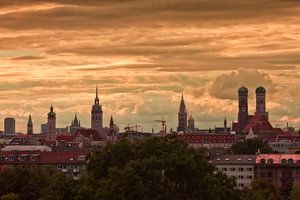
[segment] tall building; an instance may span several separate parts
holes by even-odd
[[[13,118],[6,118],[4,121],[4,133],[7,134],[15,134],[15,119]]]
[[[80,124],[80,120],[78,120],[77,115],[77,114],[76,112],[74,119],[74,121],[73,119],[70,127],[70,131],[71,133],[75,133],[78,131],[76,130],[80,130],[81,126]]]
[[[190,132],[194,132],[195,128],[195,121],[193,117],[192,118],[192,114],[189,118],[188,123],[188,129]]]
[[[99,133],[101,133],[103,128],[103,114],[102,107],[99,102],[98,91],[98,87],[96,87],[96,97],[94,103],[93,107],[92,105],[91,118],[91,128],[94,129],[98,130]]]
[[[259,115],[262,119],[267,120],[268,120],[268,112],[266,112],[266,100],[265,102],[266,94],[266,89],[263,87],[261,86],[256,89],[256,110],[255,115]]]
[[[48,117],[47,128],[48,130],[46,131],[51,132],[56,132],[56,114],[53,110],[53,106],[51,104],[50,111],[48,114]]]
[[[31,116],[31,115],[30,113],[27,125],[27,134],[29,135],[33,134],[33,124]]]
[[[240,87],[238,91],[239,99],[239,103],[238,120],[238,131],[242,131],[244,127],[245,127],[248,122],[248,89],[245,87]]]
[[[178,132],[183,131],[181,132],[186,132],[187,128],[187,112],[183,96],[183,93],[182,95],[179,109],[178,116],[178,126],[177,130]]]

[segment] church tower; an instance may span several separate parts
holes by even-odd
[[[259,115],[262,119],[267,120],[268,120],[268,112],[266,112],[266,100],[265,102],[266,94],[266,89],[263,87],[261,86],[256,89],[256,110],[255,115]]]
[[[193,117],[192,116],[191,114],[188,121],[188,127],[189,131],[194,132],[195,128],[195,121]]]
[[[48,132],[55,132],[56,130],[56,114],[53,110],[53,106],[51,104],[50,111],[48,114],[48,118],[47,127]]]
[[[238,89],[239,100],[239,104],[238,121],[238,130],[241,131],[242,131],[246,124],[247,124],[249,116],[248,113],[248,89],[246,87],[242,87]]]
[[[98,87],[96,87],[96,96],[94,104],[92,107],[91,116],[91,128],[94,129],[98,130],[99,133],[101,133],[103,128],[103,114],[102,107],[99,102],[98,91]]]
[[[177,131],[179,132],[181,131],[186,132],[187,128],[187,113],[185,104],[183,96],[183,93],[182,95],[179,109],[178,116],[178,126]]]
[[[28,135],[32,135],[33,133],[33,124],[31,116],[31,115],[30,113],[27,125],[27,133]]]

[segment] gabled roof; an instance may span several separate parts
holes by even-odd
[[[262,119],[262,117],[258,115],[252,115],[254,116],[249,116],[249,120],[245,127],[243,128],[243,132],[249,132],[249,131],[252,126],[253,131],[256,133],[268,131],[273,131],[274,128],[273,127],[268,120]]]

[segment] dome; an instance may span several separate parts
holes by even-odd
[[[48,113],[48,117],[56,117],[56,114],[53,110],[53,106],[51,104],[50,112]]]
[[[256,89],[256,93],[266,93],[266,89],[263,87],[261,86]]]
[[[238,93],[248,93],[248,89],[245,87],[243,86],[239,88]]]

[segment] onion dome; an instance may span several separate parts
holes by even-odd
[[[48,117],[56,117],[56,113],[54,112],[53,111],[53,106],[51,104],[50,112],[48,113]]]
[[[256,93],[266,93],[266,89],[264,87],[260,86],[256,89]]]
[[[248,93],[248,89],[245,87],[243,86],[239,88],[238,93],[241,94],[247,94]]]

